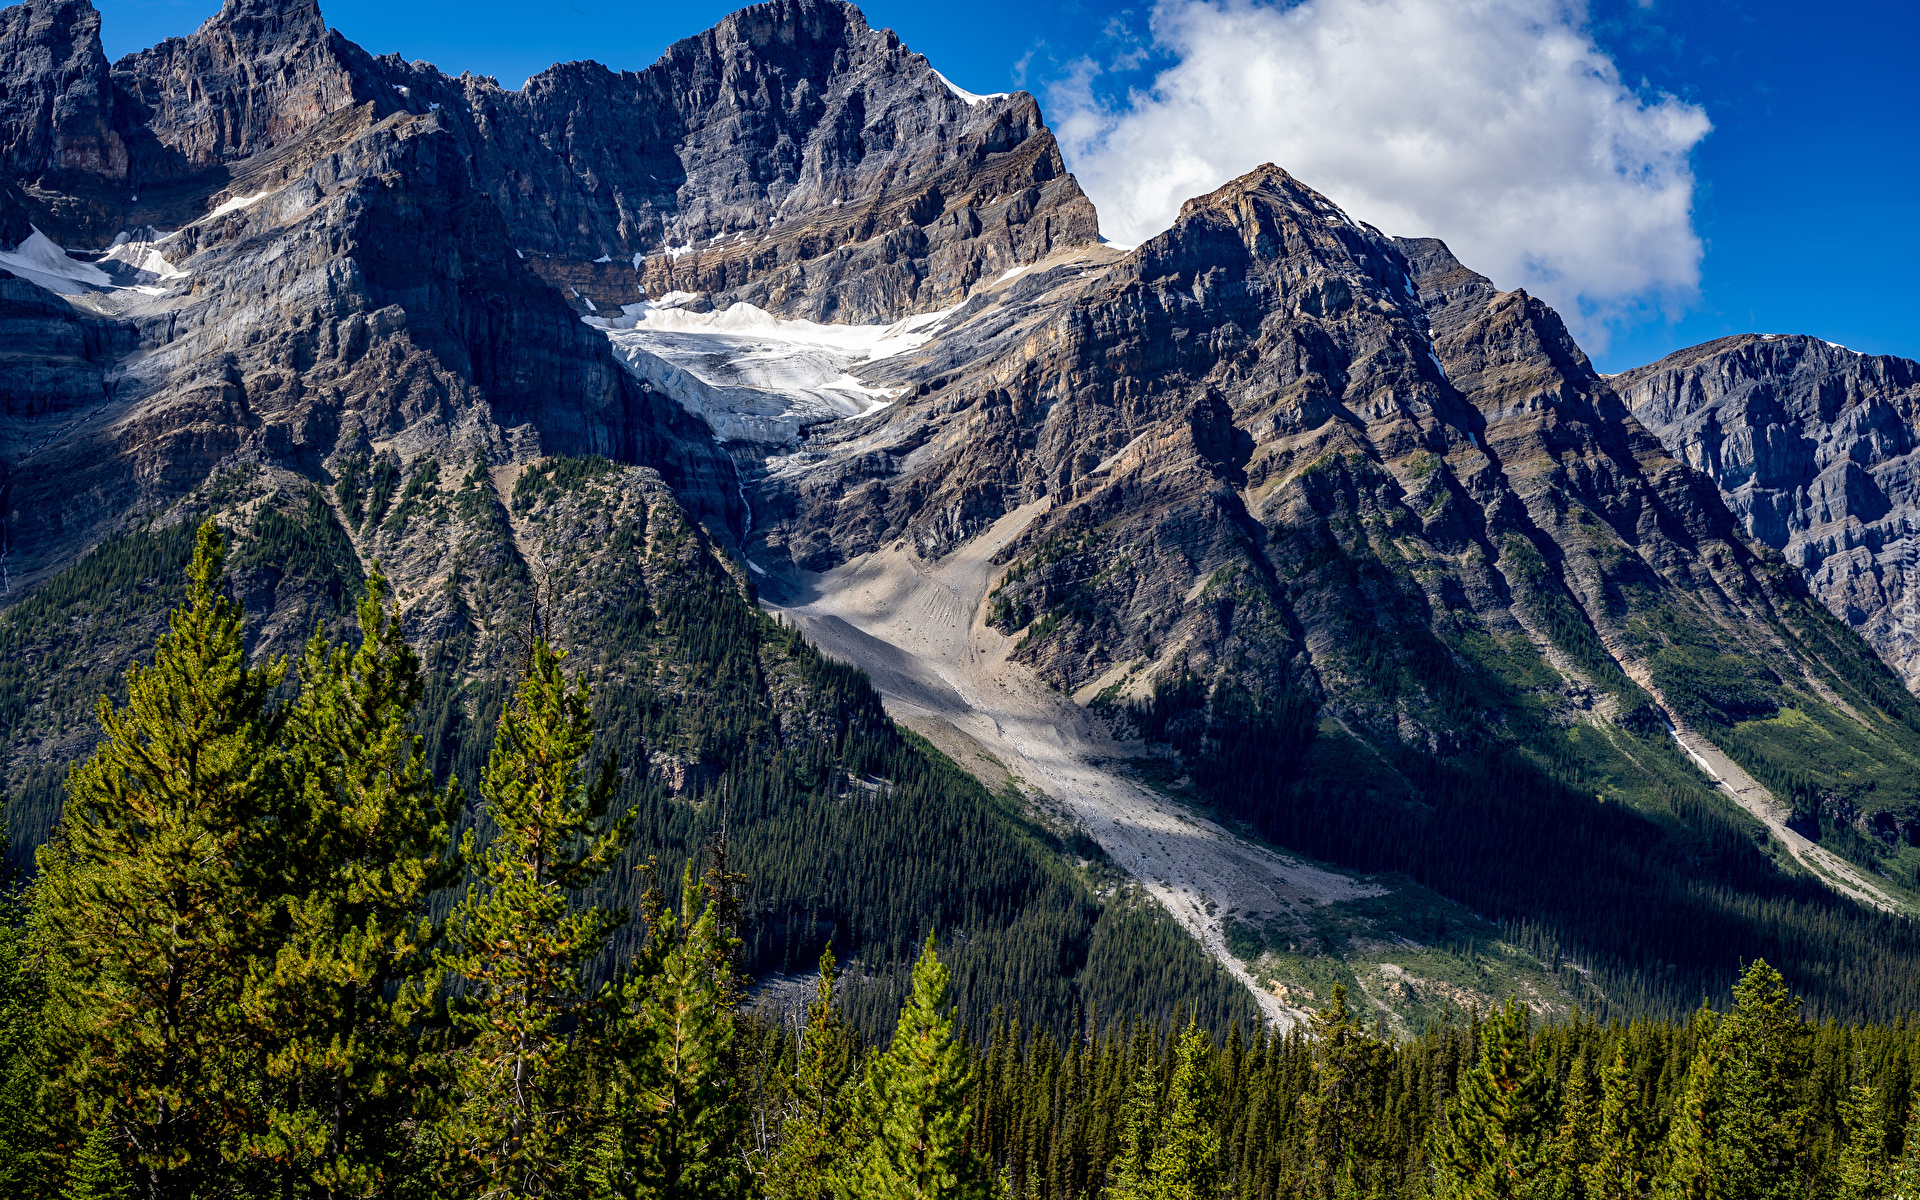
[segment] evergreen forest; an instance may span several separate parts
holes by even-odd
[[[842,971],[830,936],[805,1012],[751,1002],[750,886],[724,828],[675,864],[647,863],[635,888],[609,889],[648,820],[604,736],[588,672],[530,622],[473,782],[444,777],[417,722],[431,679],[390,612],[387,580],[371,571],[346,637],[317,631],[292,660],[248,654],[240,606],[222,589],[227,545],[212,521],[196,531],[184,591],[152,653],[97,710],[103,737],[67,780],[67,807],[30,884],[12,889],[0,949],[0,1172],[7,1195],[71,1197],[669,1197],[699,1200],[901,1197],[1204,1200],[1226,1197],[1867,1198],[1920,1196],[1920,1029],[1812,1020],[1784,977],[1762,960],[1748,964],[1726,1004],[1667,1019],[1542,1021],[1516,998],[1395,1042],[1364,1023],[1338,988],[1307,1025],[1279,1034],[1235,1012],[1073,1004],[1064,1023],[1002,1005],[973,1016],[957,1003],[961,921],[931,913],[886,1020],[859,1020],[859,971]]]

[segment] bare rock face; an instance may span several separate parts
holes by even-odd
[[[345,47],[326,29],[316,0],[229,0],[198,32],[125,57],[113,65],[113,84],[122,101],[121,117],[134,144],[134,185],[147,186],[243,160],[302,136],[336,111],[362,98],[345,61]]]
[[[1920,364],[1894,357],[1859,354],[1813,337],[1747,334],[1707,342],[1610,380],[1640,421],[1659,436],[1673,453],[1714,480],[1753,538],[1784,553],[1833,613],[1855,628],[1913,689],[1920,689],[1920,573],[1915,566],[1915,514],[1920,505],[1916,428],[1920,428]]]
[[[128,157],[113,123],[113,92],[99,36],[100,16],[86,0],[37,0],[0,11],[0,79],[6,82],[0,97],[0,167],[10,179],[37,182],[49,174],[59,179],[73,172],[121,179],[127,173]]]
[[[437,109],[466,147],[481,180],[541,273],[603,309],[674,291],[705,293],[716,308],[742,301],[776,312],[826,321],[882,322],[960,302],[973,284],[1061,248],[1097,242],[1096,214],[1069,174],[1031,96],[962,97],[890,31],[871,29],[853,6],[831,0],[779,0],[735,12],[708,32],[675,44],[647,71],[615,73],[593,63],[560,64],[509,93],[490,79],[447,77],[425,64],[382,58],[364,68],[377,85],[415,110]]]

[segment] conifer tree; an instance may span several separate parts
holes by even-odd
[[[1776,970],[1756,960],[1734,988],[1735,1009],[1719,1021],[1702,1021],[1703,1033],[1669,1135],[1662,1192],[1684,1200],[1787,1200],[1803,1190],[1800,1161],[1806,1115],[1799,1092],[1806,1073],[1807,1028],[1798,1017],[1799,1003]]]
[[[220,1173],[221,1154],[257,1126],[258,1072],[240,994],[249,959],[261,953],[275,908],[285,822],[285,786],[278,746],[281,718],[270,702],[286,671],[280,660],[257,669],[248,665],[239,606],[219,592],[225,544],[211,519],[200,527],[191,562],[187,604],[171,614],[150,667],[129,667],[124,707],[102,699],[97,709],[105,737],[92,756],[71,770],[65,814],[53,840],[40,849],[33,921],[48,964],[49,1034],[61,1072],[59,1083],[81,1121],[100,1122],[110,1102],[144,1190],[153,1195],[189,1195],[196,1181]]]
[[[1587,1183],[1598,1158],[1595,1102],[1592,1073],[1587,1053],[1583,1050],[1576,1054],[1563,1089],[1558,1126],[1553,1136],[1550,1154],[1550,1178],[1546,1192],[1553,1200],[1585,1200]]]
[[[744,1160],[746,1115],[733,1052],[736,1027],[731,977],[735,936],[720,922],[720,903],[714,885],[696,880],[690,863],[684,873],[680,921],[654,903],[649,905],[651,955],[643,955],[626,983],[626,1020],[640,1026],[624,1043],[606,1126],[602,1130],[593,1178],[602,1195],[670,1200],[732,1200],[745,1195],[750,1181]]]
[[[1103,1194],[1105,1200],[1152,1200],[1153,1188],[1149,1164],[1152,1157],[1157,1129],[1158,1079],[1151,1051],[1135,1054],[1138,1061],[1121,1114],[1121,1147],[1108,1166],[1108,1182]]]
[[[1314,1047],[1314,1084],[1310,1099],[1312,1185],[1318,1195],[1332,1198],[1343,1175],[1351,1174],[1373,1086],[1374,1044],[1348,1009],[1345,985],[1335,984],[1328,1006],[1314,1013],[1309,1020],[1309,1037]]]
[[[769,1200],[831,1200],[837,1188],[844,1187],[850,1152],[859,1135],[853,1121],[851,1088],[857,1064],[857,1044],[834,1003],[838,968],[830,946],[823,950],[819,963],[820,977],[791,1083],[792,1108],[781,1126],[781,1144],[768,1163],[761,1186]]]
[[[1549,1123],[1548,1081],[1536,1060],[1529,1038],[1529,1012],[1511,997],[1481,1025],[1481,1053],[1477,1064],[1463,1077],[1459,1094],[1449,1103],[1437,1153],[1445,1196],[1462,1200],[1505,1200],[1536,1195],[1545,1173],[1544,1139]]]
[[[1920,1200],[1920,1094],[1910,1099],[1910,1114],[1904,1130],[1902,1155],[1889,1172],[1887,1195],[1889,1200]]]
[[[267,1070],[278,1098],[271,1133],[256,1140],[255,1153],[303,1165],[315,1189],[330,1196],[374,1191],[394,1158],[399,1121],[409,1116],[424,1070],[410,1029],[434,998],[428,895],[457,879],[457,864],[448,860],[449,830],[462,805],[457,783],[437,794],[411,717],[425,687],[419,663],[386,607],[387,581],[375,566],[357,612],[362,639],[357,649],[329,646],[317,630],[299,662],[302,690],[285,727],[294,800],[287,836],[292,883],[287,904],[288,931],[273,961],[259,963],[249,983],[247,1005],[271,1047]]]
[[[38,963],[26,936],[19,896],[0,893],[0,1195],[32,1195],[37,1189],[46,1130],[44,1084],[46,1061],[41,1015],[44,993]],[[7,849],[4,827],[0,825],[0,860]]]
[[[1886,1170],[1877,1091],[1869,1085],[1854,1084],[1843,1099],[1840,1114],[1846,1140],[1838,1166],[1836,1195],[1839,1200],[1874,1200],[1881,1195],[1881,1186]]]
[[[1651,1194],[1653,1179],[1652,1161],[1653,1143],[1648,1121],[1633,1087],[1633,1058],[1627,1041],[1623,1038],[1601,1076],[1601,1092],[1594,1160],[1585,1173],[1587,1200],[1643,1200]]]
[[[902,1009],[889,1049],[870,1060],[861,1100],[862,1118],[869,1136],[848,1193],[864,1200],[984,1200],[994,1194],[995,1180],[990,1163],[973,1149],[970,1136],[973,1115],[968,1100],[975,1074],[966,1046],[954,1036],[952,1016],[946,1016],[948,973],[938,958],[931,933],[914,969],[912,991]]]
[[[1153,1200],[1217,1200],[1221,1193],[1219,1160],[1220,1142],[1217,1128],[1218,1090],[1210,1068],[1211,1041],[1192,1019],[1179,1040],[1174,1072],[1169,1083],[1166,1104],[1148,1166]]]
[[[618,778],[611,757],[590,784],[581,764],[593,744],[593,722],[585,683],[569,688],[561,668],[564,655],[537,638],[512,702],[502,714],[480,790],[495,836],[481,851],[471,830],[462,838],[461,855],[478,878],[448,921],[442,965],[467,985],[454,1017],[473,1037],[456,1062],[458,1107],[440,1132],[458,1175],[482,1184],[489,1195],[533,1196],[549,1192],[582,1128],[580,1072],[594,1039],[586,1032],[568,1030],[568,1022],[592,1016],[584,971],[627,915],[572,903],[575,895],[602,875],[626,844],[632,813],[605,821]]]
[[[66,1184],[61,1194],[61,1200],[124,1200],[131,1193],[131,1185],[106,1120],[95,1124],[70,1163]]]

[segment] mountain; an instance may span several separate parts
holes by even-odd
[[[38,0],[1,11],[0,398],[3,772],[17,857],[52,832],[64,770],[96,737],[90,706],[146,648],[174,597],[191,527],[214,515],[236,540],[229,578],[264,655],[328,627],[377,561],[432,672],[422,727],[441,770],[471,781],[536,609],[588,679],[643,833],[634,858],[671,870],[721,835],[750,880],[750,962],[765,974],[804,970],[829,936],[882,996],[929,927],[954,944],[963,1006],[1064,1029],[1088,1010],[1293,1021],[1341,982],[1397,1030],[1515,991],[1541,1011],[1678,1012],[1764,955],[1825,1015],[1883,1016],[1915,1008],[1915,818],[1920,706],[1685,454],[1668,450],[1537,298],[1500,292],[1434,241],[1387,238],[1271,164],[1187,203],[1173,228],[1132,250],[1107,243],[1030,95],[971,96],[848,4],[783,0],[742,10],[637,73],[561,64],[520,89],[360,51],[303,0],[232,0],[198,31],[108,65],[87,0]]]
[[[1911,626],[1911,513],[1915,500],[1912,470],[1920,393],[1920,364],[1889,356],[1863,355],[1812,337],[1749,334],[1709,341],[1616,377],[1612,382],[1637,417],[1677,455],[1714,479],[1753,539],[1779,551],[1806,575],[1816,595],[1863,637],[1912,689],[1920,684],[1920,645]]]

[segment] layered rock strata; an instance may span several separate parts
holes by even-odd
[[[1778,550],[1805,573],[1812,589],[1901,675],[1910,689],[1920,689],[1920,567],[1916,567],[1916,530],[1920,528],[1920,435],[1920,364],[1896,357],[1864,355],[1813,337],[1746,334],[1718,340],[1681,351],[1610,380],[1638,419],[1661,438],[1673,453],[1713,479],[1752,537]]]

